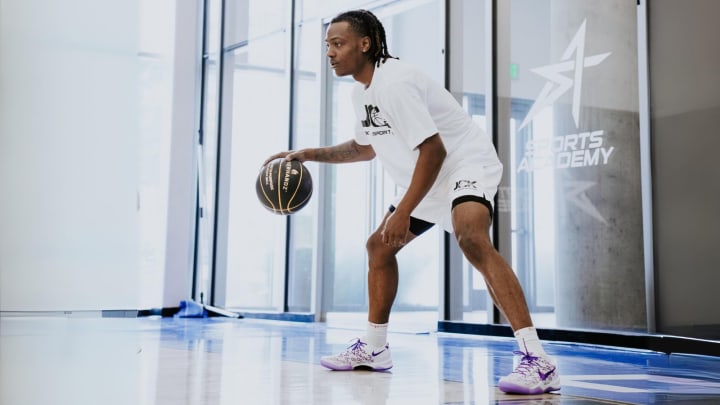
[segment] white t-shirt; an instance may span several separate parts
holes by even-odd
[[[467,113],[446,89],[417,69],[396,59],[389,59],[375,69],[371,83],[367,89],[360,83],[353,89],[352,97],[357,119],[355,141],[362,145],[371,145],[387,172],[396,184],[404,188],[409,187],[419,153],[417,147],[428,138],[438,132],[448,153],[437,179],[442,179],[464,162],[486,165],[500,163],[491,140],[484,131],[475,124]]]

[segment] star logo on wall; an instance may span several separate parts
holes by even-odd
[[[581,95],[583,74],[585,68],[600,65],[612,52],[589,56],[585,56],[585,46],[586,20],[584,20],[563,54],[560,62],[536,68],[530,71],[548,79],[528,114],[518,129],[521,129],[531,122],[538,113],[545,108],[554,104],[557,99],[573,88],[572,109],[572,114],[577,128],[579,121],[580,99]],[[571,75],[564,75],[570,71]]]
[[[607,225],[607,222],[595,206],[590,200],[586,193],[587,190],[597,185],[597,182],[585,181],[568,181],[566,185],[566,197],[567,201],[574,205],[582,211],[602,223]]]

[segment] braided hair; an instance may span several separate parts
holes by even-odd
[[[331,24],[342,22],[347,22],[355,33],[362,37],[366,36],[370,38],[369,58],[379,67],[381,63],[385,63],[388,58],[396,58],[389,54],[386,38],[385,30],[382,24],[372,12],[365,10],[352,10],[340,14],[331,20]]]

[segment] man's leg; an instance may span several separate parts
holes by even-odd
[[[396,256],[402,247],[389,246],[382,241],[381,231],[385,221],[391,213],[387,213],[379,228],[368,238],[366,245],[368,256],[368,286],[369,302],[368,321],[377,324],[384,324],[388,323],[392,305],[396,296],[398,284],[398,266]],[[406,244],[415,239],[415,235],[409,232]]]
[[[328,356],[322,357],[320,362],[324,366],[334,370],[352,370],[358,367],[365,367],[378,371],[386,370],[392,367],[389,345],[387,343],[387,328],[391,309],[397,292],[398,282],[398,267],[396,256],[403,246],[389,246],[382,241],[382,231],[385,221],[392,212],[388,212],[379,227],[368,239],[366,245],[369,265],[368,278],[369,309],[368,314],[368,325],[366,335],[357,339],[346,351],[335,356]],[[419,235],[433,225],[411,218],[411,229],[415,229]],[[409,231],[405,244],[410,243],[417,236]]]
[[[515,274],[508,264],[494,247],[490,238],[489,232],[491,220],[488,208],[482,204],[472,201],[458,204],[452,211],[453,226],[456,238],[461,249],[468,260],[483,276],[494,302],[508,320],[513,330],[517,330],[532,326],[532,322],[522,288]]]
[[[559,376],[555,363],[545,354],[532,323],[524,293],[516,276],[508,264],[493,246],[489,236],[490,222],[490,211],[487,206],[477,201],[467,201],[454,206],[452,213],[453,225],[457,240],[465,256],[483,276],[494,302],[498,306],[510,323],[517,339],[523,356],[519,365],[512,373],[499,381],[499,387],[503,392],[522,394],[536,394],[560,390]]]

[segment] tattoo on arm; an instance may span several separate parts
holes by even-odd
[[[337,146],[339,147],[330,151],[329,155],[333,161],[345,162],[352,161],[357,154],[357,150],[349,145],[345,143]]]
[[[331,163],[339,163],[354,162],[364,160],[368,160],[366,154],[361,152],[354,141],[350,141],[329,147],[321,148],[317,149],[316,159],[319,161]]]

